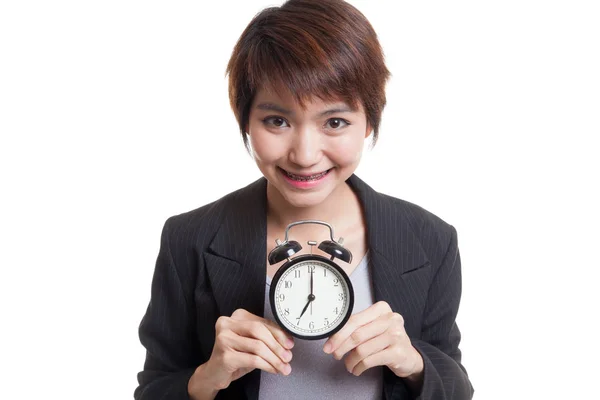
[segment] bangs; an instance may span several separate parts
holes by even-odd
[[[352,70],[340,68],[333,63],[334,58],[326,58],[327,52],[323,50],[316,52],[314,48],[302,49],[300,45],[307,45],[308,40],[297,40],[295,46],[288,42],[286,47],[272,41],[263,41],[257,45],[249,57],[246,71],[250,92],[256,94],[261,88],[277,92],[275,93],[288,91],[303,108],[306,101],[315,96],[325,101],[333,101],[342,100],[354,109],[358,108],[359,101],[359,88],[351,86],[350,82],[357,82]]]

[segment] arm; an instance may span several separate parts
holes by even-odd
[[[236,310],[231,317],[220,316],[215,325],[215,343],[209,360],[202,359],[197,336],[192,283],[186,286],[182,283],[195,281],[177,271],[170,248],[169,219],[163,229],[160,249],[153,278],[150,304],[139,328],[140,340],[147,350],[146,360],[143,371],[138,374],[139,385],[134,394],[135,400],[195,400],[214,399],[220,391],[229,387],[230,383],[256,368],[272,373],[280,373],[287,376],[290,372],[289,363],[292,353],[285,350],[293,348],[293,342],[276,324],[241,309]]]
[[[445,256],[433,279],[429,291],[425,309],[420,339],[411,339],[413,346],[423,357],[423,368],[422,385],[418,399],[423,400],[438,400],[451,399],[464,400],[471,399],[474,391],[465,369],[461,364],[461,353],[458,347],[461,336],[457,325],[455,321],[459,306],[461,293],[461,270],[460,257],[457,242],[456,230],[452,227],[451,240]],[[414,394],[420,391],[413,389]],[[415,387],[409,383],[410,388]]]
[[[195,341],[194,314],[192,303],[186,294],[171,254],[169,231],[170,219],[165,222],[162,232],[160,249],[157,259],[152,283],[150,303],[139,327],[139,335],[141,343],[146,349],[146,358],[143,371],[137,374],[139,384],[134,393],[134,399],[139,400],[156,400],[160,399],[185,400],[189,399],[188,390],[188,382],[195,371],[197,366],[201,363],[198,356],[199,352]]]

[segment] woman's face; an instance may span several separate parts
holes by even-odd
[[[313,98],[306,102],[304,110],[289,93],[279,93],[262,89],[256,95],[251,107],[247,129],[255,160],[261,172],[292,207],[311,207],[321,203],[350,177],[357,167],[361,158],[365,138],[369,135],[370,131],[362,105],[356,110],[352,110],[350,106],[342,101],[325,102],[317,97]]]

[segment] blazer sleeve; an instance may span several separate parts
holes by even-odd
[[[423,321],[420,339],[411,339],[413,345],[422,356],[424,363],[423,385],[418,400],[448,400],[452,399],[463,400],[471,399],[474,391],[465,369],[461,363],[461,352],[458,348],[461,336],[459,329],[455,321],[459,306],[461,294],[461,269],[460,256],[457,243],[457,236],[455,228],[451,226],[451,237],[449,246],[440,266],[434,276],[428,294]]]
[[[171,253],[169,224],[173,216],[165,222],[162,232],[160,248],[155,267],[151,288],[151,298],[145,314],[139,326],[139,336],[142,344],[146,349],[146,356],[143,371],[139,372],[137,376],[139,385],[134,392],[134,399],[139,400],[189,400],[187,385],[197,366],[197,360],[194,356],[197,352],[194,336],[194,314],[191,299],[187,296]]]

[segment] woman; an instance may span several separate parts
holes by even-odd
[[[164,226],[149,306],[140,326],[140,340],[147,350],[145,367],[139,374],[135,399],[347,398],[352,399],[469,399],[473,390],[460,360],[460,334],[455,322],[461,291],[460,260],[454,228],[418,206],[378,193],[354,175],[361,158],[365,138],[372,134],[375,143],[385,100],[385,84],[389,75],[375,32],[361,13],[341,0],[290,0],[280,7],[266,9],[255,17],[240,37],[228,65],[230,99],[243,139],[265,177],[208,205],[168,219]],[[322,341],[295,341],[273,322],[267,295],[269,282],[281,264],[267,265],[266,256],[289,223],[307,219],[327,220],[345,239],[344,244],[354,254],[354,262],[342,266],[351,277],[358,299],[352,316],[341,331]],[[316,224],[295,226],[292,238],[301,243],[325,240],[329,232]]]

